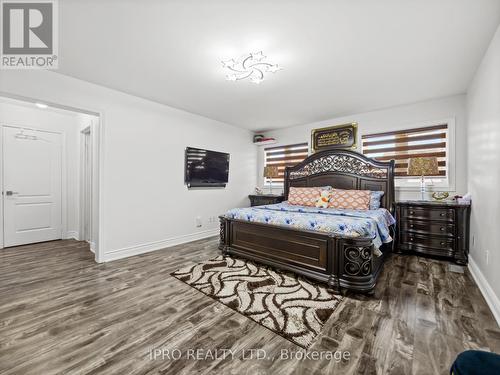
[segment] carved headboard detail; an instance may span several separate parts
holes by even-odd
[[[285,199],[288,199],[289,187],[305,187],[330,186],[341,189],[350,189],[380,191],[384,191],[384,195],[382,199],[382,207],[392,211],[395,199],[394,184],[394,171],[395,165],[393,160],[386,162],[380,162],[353,151],[345,150],[325,150],[311,155],[299,164],[285,169],[285,180],[284,187]]]

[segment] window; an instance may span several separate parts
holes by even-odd
[[[364,135],[362,137],[362,146],[363,154],[371,158],[382,161],[386,161],[394,159],[396,163],[396,175],[401,180],[412,182],[419,181],[413,176],[407,175],[408,159],[414,157],[437,157],[439,173],[432,180],[437,183],[445,181],[448,177],[448,124],[441,124],[432,126],[415,128],[406,130]],[[404,182],[399,184],[403,186]]]
[[[308,155],[308,143],[297,144],[265,148],[265,166],[272,166],[270,165],[278,166],[279,176],[278,178],[272,178],[273,182],[284,183],[284,171],[286,166],[293,166],[304,160]],[[265,184],[269,184],[269,179],[265,178]]]

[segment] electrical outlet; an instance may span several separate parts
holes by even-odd
[[[489,252],[487,249],[485,252],[486,261],[486,265],[490,264],[489,263]]]
[[[202,219],[199,215],[198,218],[197,216],[195,220],[196,226],[197,227],[202,227]]]
[[[215,216],[211,216],[207,218],[207,222],[208,224],[212,224],[217,223],[217,217]]]

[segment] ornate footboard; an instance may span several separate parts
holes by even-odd
[[[340,292],[343,288],[358,292],[371,292],[375,286],[378,275],[382,268],[383,256],[378,257],[373,254],[373,246],[370,239],[352,239],[335,237],[324,233],[296,230],[258,223],[252,223],[227,218],[220,216],[220,248],[224,255],[232,255],[248,259],[280,269],[291,271],[309,278],[326,283],[335,290]]]

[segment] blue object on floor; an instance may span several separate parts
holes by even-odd
[[[475,350],[469,350],[458,355],[450,370],[450,374],[455,375],[500,375],[500,355],[493,353]]]

